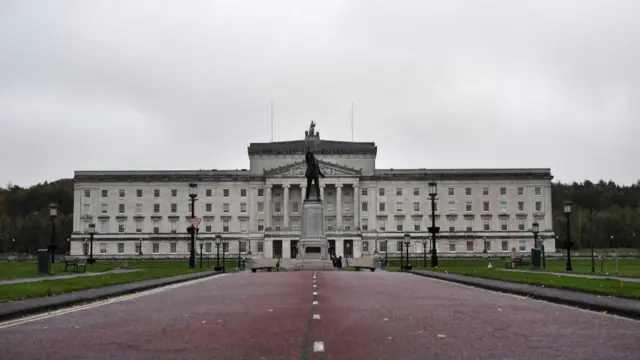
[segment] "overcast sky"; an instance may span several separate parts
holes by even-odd
[[[351,141],[351,102],[355,104],[354,141],[375,141],[378,146],[377,168],[420,168],[549,167],[559,181],[611,179],[627,184],[640,178],[640,1],[588,0],[563,1],[399,0],[248,1],[28,0],[0,0],[0,186],[11,182],[22,186],[73,175],[74,170],[115,169],[239,169],[248,167],[247,147],[249,143],[271,140],[270,101],[274,103],[274,140],[301,140],[312,119],[323,139]]]

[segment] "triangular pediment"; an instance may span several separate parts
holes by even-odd
[[[306,170],[306,163],[302,161],[272,169],[265,170],[265,176],[274,176],[297,177],[304,177]],[[318,160],[318,163],[322,172],[328,177],[333,176],[359,176],[362,171],[345,166]]]

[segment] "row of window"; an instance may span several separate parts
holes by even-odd
[[[461,223],[456,219],[452,217],[447,219],[447,228],[441,227],[442,231],[454,232],[458,231],[469,232],[478,231],[475,223],[475,219],[471,218],[464,219],[464,223]],[[399,218],[395,218],[395,229],[387,230],[387,218],[377,218],[377,231],[407,231],[404,225],[405,219]],[[501,215],[498,219],[498,231],[515,231],[512,227],[514,224],[509,222],[509,218]],[[527,227],[527,219],[524,217],[517,217],[517,231],[526,231],[532,227]],[[482,219],[482,231],[494,231],[492,226],[494,219],[486,217]],[[413,231],[423,231],[423,219],[419,217],[412,217],[413,227]],[[369,231],[369,220],[363,217],[361,224],[362,231]],[[328,221],[326,223],[331,225],[335,222]],[[541,219],[536,218],[535,221],[540,221]],[[429,222],[428,226],[431,226]]]
[[[213,242],[203,242],[203,253],[211,253],[218,250],[214,250],[214,246]],[[117,254],[133,253],[130,251],[125,251],[125,247],[126,243],[121,242],[116,244]],[[139,242],[135,242],[130,250],[133,250],[134,255],[135,254],[145,253],[142,250],[142,244]],[[107,254],[107,243],[98,243],[99,254]],[[169,242],[169,253],[177,253],[178,243],[176,242]],[[160,243],[156,242],[152,242],[152,253],[156,254],[160,252]],[[229,242],[223,242],[219,250],[224,253],[229,253]],[[247,253],[247,242],[240,242],[240,253]],[[87,256],[89,253],[89,248],[90,244],[84,241],[83,246],[83,253]],[[187,252],[191,252],[191,246],[190,242],[186,242],[187,246]],[[259,245],[263,242],[259,242]]]
[[[480,249],[476,248],[476,242],[472,240],[466,240],[466,251],[471,252],[485,250],[488,252],[494,251],[492,248],[492,241],[488,240],[484,241],[483,247]],[[409,246],[414,248],[414,252],[423,252],[425,245],[420,242],[411,242]],[[458,248],[459,242],[457,241],[448,241],[448,248],[449,252],[455,252],[459,250]],[[500,251],[504,252],[509,251],[509,240],[500,240]],[[518,240],[518,251],[522,252],[526,250],[527,240]],[[378,241],[379,252],[387,252],[387,241]],[[407,251],[402,241],[396,241],[396,252]],[[367,241],[363,241],[363,252],[369,252],[369,245]],[[426,242],[427,252],[431,251],[431,242]],[[436,244],[436,251],[441,251],[439,244]]]
[[[161,189],[157,188],[153,190],[153,198],[161,198]],[[119,198],[126,198],[126,189],[118,189],[117,192]],[[102,198],[106,198],[109,197],[109,189],[101,189],[100,192]],[[169,189],[171,197],[177,198],[179,193],[178,189]],[[205,190],[205,197],[213,197],[213,189],[209,188]],[[142,198],[144,193],[143,189],[136,189],[136,198]],[[222,189],[222,197],[230,197],[230,189]],[[93,192],[89,189],[84,189],[84,197],[90,198]],[[247,197],[247,189],[240,189],[240,197]],[[264,196],[264,189],[258,189],[258,196]]]
[[[516,187],[515,189],[518,196],[524,196],[525,191],[525,187]],[[447,196],[455,196],[456,188],[452,187],[447,187]],[[499,187],[499,194],[502,196],[507,196],[508,191],[507,187]],[[485,186],[482,190],[482,196],[490,196],[490,188]],[[395,188],[395,196],[403,196],[404,188]],[[534,195],[538,196],[542,194],[542,190],[541,187],[534,187]],[[471,196],[473,193],[471,187],[465,187],[465,196]],[[378,188],[378,196],[385,196],[386,192],[386,188]],[[413,196],[420,196],[420,188],[413,188]],[[362,188],[361,192],[362,196],[368,196],[369,192],[367,188]]]
[[[491,212],[491,201],[482,201],[482,212]],[[455,212],[457,209],[457,201],[453,200],[448,202],[448,212]],[[404,212],[404,201],[397,201],[395,205],[396,212]],[[465,212],[473,212],[473,201],[465,201]],[[508,201],[502,200],[500,203],[500,211],[505,213],[508,209]],[[517,211],[524,212],[525,210],[525,201],[517,201]],[[387,211],[386,202],[378,202],[378,211],[383,212]],[[542,201],[535,201],[535,212],[542,212]],[[420,202],[413,202],[413,212],[420,212]],[[361,208],[362,212],[368,212],[368,202],[361,202]],[[438,211],[438,202],[434,200],[433,207],[433,211]]]

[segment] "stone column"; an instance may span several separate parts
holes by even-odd
[[[322,202],[323,200],[324,202],[324,193],[326,184],[321,184],[320,188],[320,192],[319,196]]]
[[[360,214],[359,216],[360,210],[360,197],[359,184],[353,184],[353,211],[354,225],[352,225],[356,228],[360,228]]]
[[[342,230],[343,229],[342,218],[342,184],[336,184],[336,210],[337,214],[336,219],[338,229]]]
[[[265,185],[265,228],[271,228],[272,219],[271,208],[271,199],[272,185]],[[266,253],[266,248],[265,251]]]
[[[299,211],[301,212],[302,211],[301,208],[303,203],[305,199],[306,191],[306,184],[302,184],[300,185],[301,191],[300,207]]]
[[[290,185],[288,184],[283,184],[284,192],[284,202],[283,206],[284,216],[284,221],[283,228],[287,230],[289,229],[289,191]]]

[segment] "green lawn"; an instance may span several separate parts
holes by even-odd
[[[98,272],[116,269],[136,269],[140,271],[124,273],[112,273],[74,278],[45,280],[33,282],[0,285],[0,302],[17,300],[35,297],[50,296],[70,292],[139,281],[185,274],[202,271],[210,270],[215,262],[207,266],[203,261],[203,268],[199,269],[199,262],[196,263],[196,269],[189,270],[187,260],[133,260],[131,261],[99,261],[92,265],[87,265],[87,272]],[[36,263],[14,263],[0,263],[0,270],[5,279],[34,276]],[[226,261],[226,272],[236,272],[236,261]],[[63,274],[64,266],[56,263],[53,268],[56,274]],[[12,277],[8,273],[14,274]]]
[[[514,282],[580,291],[608,295],[640,299],[640,283],[605,279],[587,279],[548,274],[513,272],[498,270],[504,268],[504,260],[496,259],[439,259],[439,267],[435,271]],[[620,265],[621,273],[630,276],[640,276],[640,259],[620,259]],[[591,261],[581,259],[572,261],[573,269],[581,272],[590,273]],[[549,260],[547,264],[547,270],[562,272],[565,261],[559,260]],[[394,261],[387,271],[399,271],[399,261]],[[609,266],[615,270],[614,260],[605,260],[605,272]],[[495,265],[493,269],[486,268],[490,260]],[[422,266],[414,266],[415,270],[422,269]],[[427,270],[433,270],[429,266]]]

